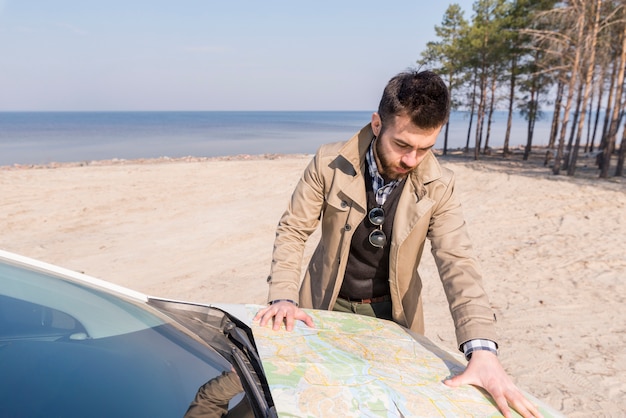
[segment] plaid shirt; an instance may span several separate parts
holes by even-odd
[[[377,204],[380,206],[384,204],[387,198],[400,182],[402,180],[396,180],[386,183],[385,182],[378,169],[374,155],[374,145],[377,137],[374,137],[366,154],[366,159],[370,175],[372,179],[372,188],[375,194]],[[469,360],[471,357],[473,352],[477,350],[485,350],[490,351],[497,355],[497,347],[496,343],[490,340],[482,339],[476,339],[465,342],[460,346],[466,359]]]
[[[390,194],[400,182],[400,180],[394,180],[385,184],[383,177],[379,173],[375,158],[373,149],[376,138],[374,138],[370,146],[366,155],[366,158],[370,175],[372,179],[372,187],[375,194],[377,205],[382,206]]]

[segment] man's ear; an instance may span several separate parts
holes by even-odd
[[[372,129],[375,136],[379,136],[382,126],[381,118],[380,118],[379,114],[375,112],[375,113],[372,114],[371,123]]]

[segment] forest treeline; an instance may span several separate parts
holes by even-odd
[[[451,4],[447,9],[440,24],[435,26],[436,40],[428,43],[417,64],[438,72],[446,81],[451,91],[453,109],[467,109],[470,114],[465,151],[473,150],[475,159],[488,152],[493,112],[497,109],[508,109],[508,116],[503,149],[504,156],[511,155],[509,142],[514,112],[522,112],[526,121],[527,140],[523,159],[527,160],[532,150],[534,125],[541,115],[541,109],[553,109],[551,128],[544,164],[551,167],[554,174],[574,175],[578,158],[582,154],[595,156],[600,177],[623,176],[626,148],[626,128],[618,139],[619,126],[624,122],[626,47],[626,0],[478,0],[473,4],[471,16],[468,20],[459,4]],[[444,155],[447,151],[449,125],[444,128]]]

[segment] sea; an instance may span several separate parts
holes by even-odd
[[[15,165],[42,165],[55,163],[118,159],[124,160],[157,158],[206,157],[270,154],[313,154],[321,144],[347,140],[370,120],[372,111],[132,111],[114,112],[0,112],[0,166]],[[468,112],[456,111],[451,114],[448,138],[448,149],[462,148],[466,145],[469,120]],[[495,148],[503,146],[507,112],[497,111],[493,119],[489,145]],[[519,115],[514,116],[510,143],[512,147],[526,145],[527,122]],[[546,145],[550,130],[551,114],[536,122],[533,145]],[[437,141],[436,148],[443,148],[443,130]],[[475,134],[472,129],[470,147],[474,146]]]

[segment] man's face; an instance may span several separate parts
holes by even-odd
[[[416,168],[425,157],[430,149],[434,146],[441,127],[430,129],[423,129],[414,125],[408,116],[395,116],[392,123],[388,123],[383,127],[379,114],[375,113],[372,116],[372,129],[377,138],[375,146],[375,152],[379,173],[388,181],[403,178]]]

